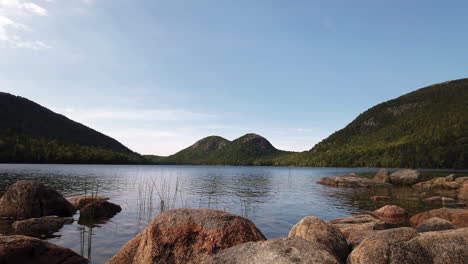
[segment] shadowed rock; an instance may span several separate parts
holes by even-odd
[[[404,222],[406,218],[407,214],[405,210],[405,209],[395,205],[387,205],[385,206],[374,211],[373,210],[373,214],[374,214],[387,223],[394,224],[398,224]]]
[[[97,201],[106,201],[110,199],[108,197],[100,196],[92,196],[86,195],[88,196],[82,195],[84,196],[77,196],[69,198],[68,199],[75,207],[78,211],[79,210],[87,205],[92,202]]]
[[[368,214],[364,214],[362,215],[358,215],[329,221],[332,225],[336,227],[340,230],[347,240],[351,248],[355,248],[366,237],[380,230],[384,230],[387,226],[385,222],[378,218]]]
[[[424,221],[415,228],[419,232],[440,231],[445,230],[455,229],[455,226],[450,222],[444,219],[438,218],[439,217],[434,217]]]
[[[374,181],[382,183],[390,183],[390,179],[388,170],[384,169],[380,169],[373,178]]]
[[[19,234],[28,236],[39,237],[51,235],[51,234],[60,230],[65,224],[70,224],[74,222],[73,218],[69,217],[47,216],[39,218],[33,218],[25,220],[13,222],[12,226],[16,233]]]
[[[435,264],[458,263],[465,263],[468,258],[468,228],[458,229],[443,231],[420,233],[411,228],[396,228],[382,231],[372,235],[367,238],[356,248],[352,252],[348,257],[347,264],[362,264],[366,263],[381,264],[395,263],[418,264],[424,264],[428,263]]]
[[[395,172],[390,175],[390,181],[392,184],[399,185],[412,185],[420,181],[420,172],[416,170],[400,170]]]
[[[271,240],[256,242],[250,242],[235,246],[227,249],[205,261],[204,264],[300,264],[304,263],[311,264],[337,264],[341,263],[327,250],[309,241],[297,237],[293,238],[280,238]]]
[[[264,236],[251,221],[242,217],[231,214],[224,211],[207,209],[177,209],[164,212],[157,216],[147,228],[133,239],[128,242],[118,253],[107,262],[111,264],[122,263],[131,263],[135,264],[142,263],[146,264],[155,263],[199,263],[224,249],[246,242],[264,240]]]
[[[105,201],[96,200],[88,204],[80,209],[80,215],[79,224],[92,224],[93,222],[97,222],[109,219],[111,218],[122,210],[120,206],[109,202]]]
[[[372,200],[376,202],[384,201],[388,201],[391,200],[391,197],[387,196],[372,196],[371,199]]]
[[[347,175],[340,177],[326,177],[322,178],[317,181],[318,184],[326,185],[336,187],[356,187],[360,188],[381,187],[390,187],[391,185],[392,184],[383,183],[375,181],[371,179],[364,178],[356,176],[345,176]]]
[[[463,186],[460,190],[457,196],[458,199],[462,201],[468,201],[468,181],[467,183],[463,185]]]
[[[415,215],[409,219],[411,226],[415,227],[417,226],[426,220],[435,217],[441,218],[446,220],[452,223],[455,227],[459,228],[464,227],[468,227],[468,210],[466,209],[438,208],[440,209],[436,209],[428,211]]]
[[[309,216],[304,218],[293,227],[290,232],[288,237],[298,237],[304,239],[313,243],[316,248],[326,248],[332,255],[337,257],[340,262],[344,263],[348,254],[348,245],[345,237],[340,231],[340,230],[331,224],[324,221],[316,217],[312,216]]]
[[[23,181],[19,181],[9,187],[0,199],[0,217],[10,217],[16,219],[23,219],[53,215],[65,217],[73,216],[76,211],[72,204],[65,199],[61,194],[37,181],[27,180]]]
[[[77,254],[71,250],[49,243],[39,239],[25,236],[18,236],[0,236],[0,263],[5,264],[81,264],[88,263],[86,259]]]
[[[438,177],[424,182],[420,182],[414,185],[414,187],[416,187],[426,189],[458,189],[462,188],[465,181],[467,181],[468,183],[468,177],[460,177],[456,178],[454,174],[444,177]]]

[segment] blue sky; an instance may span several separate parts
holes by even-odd
[[[353,120],[356,116],[374,105],[430,84],[468,76],[468,1],[371,1],[196,0],[0,0],[0,90],[23,96],[107,134],[117,139],[137,152],[165,155],[171,154],[208,135],[219,135],[232,140],[250,131],[266,136],[277,148],[300,151],[310,149],[313,145]]]

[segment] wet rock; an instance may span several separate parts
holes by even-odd
[[[49,243],[39,239],[25,236],[0,236],[0,263],[5,264],[82,264],[87,263],[87,260],[71,250]]]
[[[468,180],[468,177],[463,177],[455,178],[455,174],[454,176],[453,174],[445,177],[439,177],[429,180],[425,182],[420,182],[414,185],[416,187],[427,189],[445,189],[454,190],[462,188],[465,181]]]
[[[394,224],[398,224],[404,222],[407,215],[405,209],[395,205],[387,205],[374,211],[373,212],[374,214],[383,220],[387,223]]]
[[[250,220],[220,210],[202,209],[177,209],[164,212],[157,216],[147,228],[124,246],[118,253],[107,262],[111,264],[122,263],[131,263],[135,264],[142,263],[185,263],[189,264],[194,263],[199,263],[224,249],[247,242],[265,240],[264,236]]]
[[[464,201],[468,201],[468,183],[466,184],[464,184],[463,188],[461,188],[457,196],[458,199]]]
[[[349,245],[354,248],[366,237],[380,230],[384,230],[387,226],[385,222],[378,218],[368,214],[359,215],[328,221],[340,230],[347,240]]]
[[[70,217],[46,216],[39,218],[33,218],[25,220],[17,221],[12,224],[13,228],[17,234],[36,237],[40,237],[49,235],[58,231],[66,224],[71,224],[74,220]]]
[[[434,217],[424,221],[415,228],[419,232],[440,231],[445,230],[455,229],[455,226],[450,222],[444,219],[438,218],[439,217]]]
[[[441,199],[443,204],[455,204],[456,202],[454,199],[445,197],[441,197],[443,198]]]
[[[73,216],[76,211],[72,204],[65,199],[61,194],[37,181],[27,180],[23,181],[19,181],[9,187],[0,199],[0,217],[10,217],[16,219],[23,219],[53,215],[65,217]]]
[[[372,196],[371,199],[372,200],[376,202],[384,201],[388,201],[391,200],[391,197],[387,196]]]
[[[415,215],[409,219],[411,226],[415,227],[417,226],[426,220],[435,217],[441,218],[446,220],[452,223],[456,228],[468,227],[468,210],[466,209],[439,208],[425,212]]]
[[[79,210],[87,205],[92,202],[97,201],[105,201],[109,200],[109,197],[99,196],[87,196],[83,195],[81,196],[77,196],[69,198],[68,199],[75,207],[78,211]]]
[[[360,177],[355,173],[347,173],[349,174],[346,174],[342,177]]]
[[[348,257],[348,264],[358,264],[371,263],[375,264],[400,263],[415,263],[419,264],[428,263],[436,264],[455,263],[465,263],[468,258],[468,252],[466,249],[468,246],[468,228],[458,229],[443,231],[419,233],[415,230],[411,228],[397,228],[383,231],[370,236],[363,241]]]
[[[325,177],[317,181],[318,184],[326,185],[336,187],[356,187],[360,188],[379,187],[388,187],[392,185],[388,184],[382,183],[369,179],[360,177]]]
[[[122,210],[120,206],[106,201],[97,200],[88,204],[80,209],[80,219],[79,221],[84,223],[96,220],[96,221],[108,219],[112,217],[118,213]]]
[[[290,232],[288,237],[298,237],[304,239],[313,243],[315,247],[320,248],[326,248],[332,255],[337,257],[340,261],[344,263],[348,254],[348,245],[345,237],[340,231],[340,230],[331,224],[324,221],[316,217],[312,216],[309,216],[304,218],[293,227]]]
[[[238,245],[227,249],[205,261],[204,264],[297,264],[305,263],[310,264],[316,263],[319,264],[339,264],[340,262],[327,250],[316,245],[309,241],[297,237],[295,238],[280,238],[271,240],[256,242],[250,242]]]
[[[390,181],[392,184],[399,185],[412,185],[420,181],[420,172],[416,170],[400,170],[395,172],[390,175]]]
[[[390,179],[388,170],[384,169],[380,169],[373,178],[373,180],[382,183],[390,183]]]
[[[432,197],[431,197],[423,199],[423,202],[429,204],[438,204],[442,203],[442,198],[439,196],[434,196]]]

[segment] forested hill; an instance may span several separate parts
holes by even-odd
[[[114,139],[81,124],[69,119],[25,98],[0,92],[0,162],[6,162],[55,163],[111,163],[115,164],[126,163],[142,163],[146,160],[138,154],[133,152]]]
[[[468,79],[461,79],[429,86],[380,104],[364,112],[343,129],[336,132],[315,146],[309,151],[276,160],[275,165],[316,166],[373,167],[447,168],[468,169]]]
[[[218,136],[211,136],[198,141],[193,145],[175,154],[168,157],[153,159],[154,162],[161,164],[179,164],[202,165],[273,165],[273,160],[291,153],[277,149],[265,138],[256,134],[247,134],[233,141],[231,141]]]

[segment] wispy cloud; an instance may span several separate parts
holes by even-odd
[[[32,2],[17,0],[0,0],[0,41],[8,45],[6,47],[17,48],[25,48],[35,50],[45,50],[53,47],[41,40],[28,40],[22,35],[26,31],[33,31],[30,27],[20,22],[24,19],[30,16],[41,16],[43,17],[48,16],[48,10],[37,4]]]
[[[109,120],[116,120],[149,121],[191,121],[211,119],[216,117],[216,115],[183,110],[168,110],[164,109],[160,110],[144,110],[100,109],[79,109],[68,108],[64,109],[55,109],[53,110],[63,114],[83,121],[108,119]]]

